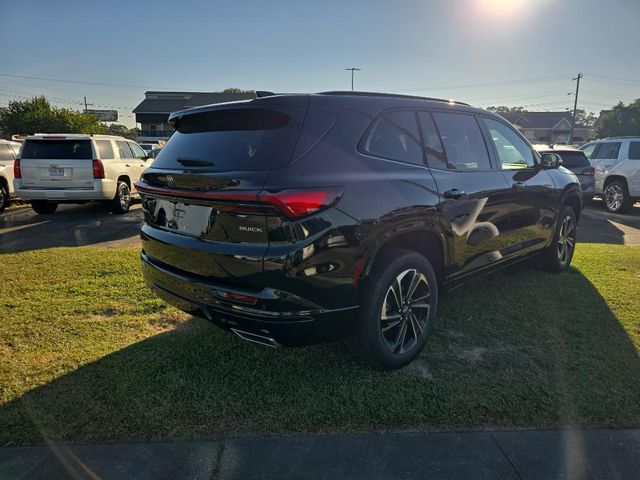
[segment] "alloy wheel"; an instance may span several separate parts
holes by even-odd
[[[131,196],[127,185],[125,184],[121,184],[119,193],[120,205],[122,209],[123,210],[127,210],[130,204],[131,198]]]
[[[561,224],[558,240],[558,258],[561,263],[564,264],[569,260],[575,246],[576,231],[574,219],[571,216],[567,215],[563,220]]]
[[[624,192],[622,186],[617,183],[613,183],[606,187],[605,194],[605,201],[607,208],[611,211],[618,211],[621,207],[623,203],[624,199]]]
[[[382,337],[387,348],[394,354],[402,354],[415,346],[424,334],[428,322],[430,307],[430,292],[429,283],[425,275],[415,269],[408,269],[398,274],[387,291],[382,307],[380,322]]]

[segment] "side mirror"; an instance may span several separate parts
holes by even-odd
[[[562,164],[562,158],[558,154],[552,153],[546,153],[541,155],[541,167],[544,169],[555,169],[559,168]]]

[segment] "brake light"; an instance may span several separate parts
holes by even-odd
[[[21,178],[21,174],[20,159],[16,159],[13,166],[14,178]]]
[[[595,175],[595,168],[593,167],[589,167],[584,169],[583,169],[581,173],[583,175]]]
[[[257,303],[258,298],[253,296],[241,294],[230,292],[225,292],[221,291],[217,293],[222,297],[229,300],[254,305]]]
[[[258,199],[260,202],[272,204],[282,213],[289,218],[295,218],[300,217],[314,213],[334,205],[339,199],[342,194],[342,189],[331,187],[330,188],[291,190],[285,190],[273,193],[264,191],[259,194]]]
[[[93,178],[96,179],[104,179],[105,177],[104,165],[103,164],[100,159],[94,159],[92,164],[93,168]]]

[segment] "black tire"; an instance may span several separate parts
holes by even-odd
[[[554,272],[560,272],[566,270],[570,265],[575,249],[576,240],[577,222],[576,215],[574,209],[569,206],[564,206],[561,210],[556,227],[551,245],[545,249],[542,255],[543,259],[542,265],[546,270]]]
[[[399,249],[393,249],[376,262],[378,266],[366,281],[358,316],[358,321],[349,344],[354,351],[376,367],[382,369],[397,369],[411,362],[423,348],[436,317],[438,300],[438,286],[436,274],[429,261],[424,257],[412,251]],[[395,302],[398,285],[405,288],[404,294],[411,300],[400,307]],[[415,278],[416,286],[411,297],[408,287]]]
[[[115,214],[122,214],[126,213],[129,209],[131,204],[131,194],[130,189],[127,183],[123,181],[118,181],[115,195],[113,199],[110,203],[111,211]]]
[[[36,213],[45,215],[49,214],[53,214],[57,209],[58,205],[56,202],[52,202],[44,200],[32,200],[31,203],[32,208]]]
[[[1,182],[0,183],[0,212],[4,211],[10,204],[11,201],[7,187]]]
[[[628,191],[627,186],[625,183],[619,180],[612,180],[606,184],[602,196],[605,207],[610,213],[623,213],[629,211],[632,207],[634,203]]]

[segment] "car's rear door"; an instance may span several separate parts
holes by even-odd
[[[626,177],[629,185],[630,195],[636,197],[640,197],[640,140],[632,140],[628,142],[628,152],[626,161],[628,164],[625,170]]]
[[[429,165],[440,195],[439,210],[445,225],[449,230],[452,245],[447,275],[452,279],[500,262],[504,257],[503,253],[509,246],[509,223],[510,197],[509,186],[503,175],[493,167],[477,118],[473,114],[420,111],[418,115],[420,122]]]
[[[88,138],[79,139],[52,135],[39,138],[27,139],[22,150],[20,166],[22,175],[22,187],[27,189],[31,188],[38,189],[91,189],[93,185],[93,172],[92,161],[94,154],[91,142]]]
[[[607,176],[610,175],[617,162],[621,147],[621,141],[605,141],[598,143],[595,149],[589,157],[591,163],[595,170],[596,192],[601,193],[603,192],[604,182]]]
[[[539,167],[535,154],[529,143],[511,125],[499,120],[482,116],[482,121],[495,161],[509,185],[510,223],[511,234],[509,254],[518,254],[541,248],[549,242],[553,232],[556,210],[559,203],[559,194],[548,171]]]

